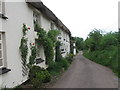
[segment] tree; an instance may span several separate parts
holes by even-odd
[[[89,43],[89,46],[88,46],[91,51],[93,51],[98,50],[100,46],[100,42],[102,37],[101,31],[96,29],[95,29],[91,32],[90,32],[88,36],[90,37],[88,37],[86,42]]]
[[[77,51],[79,50],[83,50],[83,38],[77,37],[73,37],[74,42],[76,43],[76,47]]]

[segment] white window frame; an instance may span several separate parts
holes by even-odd
[[[33,13],[33,24],[35,24],[34,21],[38,23],[36,24],[39,24],[41,27],[41,18],[40,13],[37,12],[39,11],[34,10]]]
[[[2,13],[2,0],[0,0],[0,13]]]
[[[54,23],[52,22],[51,21],[50,26],[51,30],[54,30]]]
[[[0,39],[1,49],[0,47],[1,55],[0,60],[2,60],[1,63],[2,61],[2,66],[1,64],[0,68],[3,67],[4,67],[4,62],[3,53],[4,55],[3,50],[3,35],[1,31],[0,33]]]
[[[0,0],[0,12],[1,14],[5,14],[5,1],[4,0]]]

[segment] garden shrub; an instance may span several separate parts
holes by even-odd
[[[59,65],[64,69],[66,70],[68,68],[69,64],[68,60],[64,58],[63,58],[59,61],[58,65]]]
[[[50,73],[50,74],[54,76],[55,75],[59,75],[62,68],[63,67],[59,65],[59,62],[55,62],[51,63],[47,69]]]
[[[65,58],[62,57],[61,60],[57,60],[57,62],[52,62],[47,69],[53,77],[54,76],[55,76],[60,74],[61,72],[62,71],[67,69],[72,61],[73,55],[71,54],[69,55]]]
[[[34,85],[32,86],[36,88],[42,86],[42,83],[46,83],[50,81],[51,80],[51,76],[49,72],[48,71],[44,69],[39,67],[40,66],[34,66],[30,69],[29,73],[29,77],[31,81],[31,84]]]
[[[38,88],[42,87],[42,81],[40,79],[36,78],[32,78],[31,81],[32,86],[33,84],[33,88]]]
[[[73,60],[73,57],[74,55],[70,53],[70,54],[67,55],[66,59],[70,64]]]

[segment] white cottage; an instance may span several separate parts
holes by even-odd
[[[63,57],[70,53],[70,38],[71,34],[69,30],[54,14],[51,10],[50,10],[39,0],[39,2],[26,2],[26,0],[21,0],[24,2],[7,2],[10,0],[0,0],[0,87],[2,88],[6,87],[11,88],[21,84],[28,80],[28,71],[23,69],[22,61],[21,58],[19,50],[20,43],[22,35],[22,29],[23,23],[27,25],[27,27],[31,27],[28,29],[30,29],[27,33],[28,43],[28,47],[30,47],[29,43],[35,43],[36,33],[34,30],[34,22],[38,22],[41,27],[48,31],[52,29],[55,29],[60,30],[61,34],[58,36],[58,40],[59,40],[62,42],[61,51]],[[39,53],[37,56],[37,58],[41,58],[43,61],[40,63],[38,65],[45,68],[47,67],[45,63],[45,56],[43,47],[42,46],[37,48],[38,50],[39,48]],[[28,51],[28,58],[30,55],[30,48]]]

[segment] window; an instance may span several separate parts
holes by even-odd
[[[0,14],[2,11],[2,1],[0,0]]]
[[[35,57],[39,58],[37,57],[41,57],[40,52],[41,54],[40,49],[40,47],[41,46],[37,45],[37,56]]]
[[[54,24],[55,23],[51,22],[51,30],[54,30]]]
[[[58,37],[58,39],[61,39],[61,37]]]
[[[64,51],[64,49],[61,49],[61,51]]]
[[[5,62],[6,58],[5,54],[6,55],[5,41],[5,33],[4,32],[0,32],[0,75],[8,72],[12,70],[10,69],[9,69],[5,66],[7,66],[7,62]]]
[[[39,41],[35,40],[36,50],[37,48],[37,53],[36,57],[38,58],[42,56],[41,54],[42,52],[41,48],[43,47],[39,45],[38,46],[38,42]]]
[[[40,24],[38,25],[42,24],[40,22],[40,14],[39,14],[35,12],[33,12],[33,20],[34,26],[34,30],[37,31],[35,27],[36,27],[36,24]]]
[[[37,51],[36,57],[40,57],[40,46],[38,44],[37,40],[35,40],[35,43]]]
[[[37,40],[35,40],[36,45],[35,43],[37,50],[36,60],[36,64],[37,64],[41,63],[45,61],[44,58],[45,60],[43,53],[45,52],[41,49],[43,49],[43,47],[39,45],[38,44]]]
[[[37,23],[38,25],[38,15],[35,13],[33,13],[33,21],[35,25]]]
[[[0,67],[3,66],[3,42],[2,39],[3,41],[2,37],[2,33],[0,33]]]
[[[4,0],[0,0],[0,18],[7,19],[9,18],[5,15],[5,4]]]
[[[4,0],[0,0],[0,12],[1,14],[5,14],[5,4]]]

